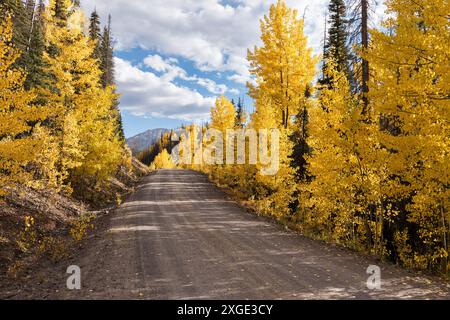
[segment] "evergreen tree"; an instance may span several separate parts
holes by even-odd
[[[349,59],[349,51],[347,46],[348,38],[348,23],[346,19],[346,8],[344,0],[331,0],[329,7],[329,23],[328,34],[324,50],[325,65],[327,60],[332,59],[337,66],[338,70],[349,76],[349,67],[348,63]],[[323,83],[330,83],[330,79],[323,79]]]
[[[2,8],[1,15],[2,21],[9,15],[11,15],[13,26],[13,36],[12,40],[14,44],[14,46],[22,52],[26,52],[27,42],[28,38],[26,36],[28,33],[28,28],[27,13],[26,8],[24,4],[21,0],[4,0],[1,4]],[[21,55],[15,62],[18,67],[23,68],[23,59]]]
[[[94,41],[95,45],[94,58],[99,60],[100,62],[101,56],[101,38],[102,38],[100,26],[100,18],[96,10],[94,10],[91,15],[90,20],[89,31],[89,35],[92,41]]]
[[[27,35],[28,41],[26,52],[24,52],[24,68],[27,73],[27,77],[25,82],[25,86],[27,89],[41,87],[45,84],[46,78],[44,57],[45,45],[45,37],[44,33],[45,25],[45,6],[42,0],[40,0],[37,6],[34,0],[27,0],[27,12],[29,19],[29,31]]]
[[[234,104],[234,101],[232,101],[233,105],[235,106],[236,112],[236,127],[239,128],[244,128],[247,121],[247,116],[243,102],[242,98],[239,98],[238,101],[237,105]]]
[[[101,37],[101,41],[99,50],[100,56],[100,65],[102,73],[101,78],[101,83],[104,87],[111,86],[115,86],[114,71],[114,52],[111,29],[111,15],[108,18],[108,25],[104,29],[103,34]],[[122,118],[119,108],[119,102],[117,98],[113,103],[112,108],[113,110],[116,128],[116,131],[122,142],[125,143],[125,136],[123,127]]]
[[[370,68],[369,61],[364,56],[369,47],[369,15],[371,7],[370,0],[349,0],[351,11],[349,22],[351,29],[349,39],[349,43],[357,46],[356,52],[352,52],[351,57],[352,63],[350,71],[352,75],[352,91],[358,93],[362,102],[361,110],[362,114],[367,115],[369,107],[369,99],[368,99],[370,75]]]
[[[123,125],[122,115],[118,106],[119,104],[117,96],[113,103],[113,108],[114,106],[113,112],[115,121],[116,133],[123,144],[127,143],[126,142],[126,140]]]
[[[67,21],[69,10],[71,6],[71,1],[69,0],[55,0],[50,5],[51,10],[51,14],[55,19],[60,20],[59,23],[63,23],[63,22]]]
[[[101,65],[102,75],[101,77],[103,86],[105,87],[110,85],[114,85],[114,68],[113,51],[113,47],[111,31],[111,16],[109,16],[108,21],[108,25],[104,29],[103,34],[101,38]]]
[[[311,102],[310,99],[312,95],[311,89],[312,88],[308,87],[305,92],[305,99],[303,103],[303,107],[300,109],[298,114],[297,114],[293,133],[290,139],[294,142],[294,147],[292,157],[292,165],[296,170],[297,180],[300,182],[310,181],[310,178],[307,172],[307,162],[306,157],[310,155],[310,148],[307,141],[309,134],[308,130],[309,126],[309,111]]]
[[[369,22],[369,0],[361,0],[361,51],[363,54],[366,53],[369,48],[369,30],[368,26]],[[368,95],[369,91],[370,71],[370,67],[369,62],[366,58],[362,58],[362,74],[361,81],[362,85],[363,115],[367,115],[369,107],[369,102]]]

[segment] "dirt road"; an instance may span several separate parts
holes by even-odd
[[[435,279],[423,277],[361,255],[305,238],[265,219],[248,213],[228,198],[202,175],[191,171],[166,170],[147,176],[136,192],[112,216],[105,218],[103,229],[74,257],[57,267],[53,273],[40,280],[44,284],[25,286],[15,298],[28,297],[66,299],[72,298],[79,299],[348,299],[449,298],[449,286]],[[81,266],[82,290],[69,292],[66,287],[66,267],[71,264]],[[381,268],[382,290],[369,291],[366,284],[369,276],[366,272],[369,265],[377,265]]]

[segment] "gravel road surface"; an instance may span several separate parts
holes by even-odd
[[[284,228],[264,218],[248,213],[207,180],[204,175],[192,171],[172,170],[162,170],[146,177],[132,196],[114,213],[104,218],[98,232],[73,257],[43,274],[39,273],[17,293],[9,292],[8,298],[101,299],[423,299],[450,298],[449,285],[436,278],[418,275],[348,250],[308,239]],[[82,290],[68,291],[66,287],[66,270],[69,265],[78,265],[81,269]],[[370,264],[381,267],[382,290],[369,290],[366,283],[369,276],[366,272]]]

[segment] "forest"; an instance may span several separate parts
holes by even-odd
[[[450,83],[449,73],[450,61],[450,3],[445,0],[386,0],[387,16],[380,29],[370,29],[368,25],[369,1],[357,1],[348,9],[344,0],[331,0],[323,56],[314,55],[304,31],[304,20],[283,1],[278,1],[261,21],[261,44],[248,51],[248,58],[255,81],[248,84],[249,95],[254,99],[255,110],[248,116],[241,106],[222,96],[211,109],[211,121],[204,126],[192,125],[187,127],[194,134],[212,128],[221,131],[225,137],[228,129],[279,129],[281,133],[280,146],[280,171],[274,176],[260,175],[260,165],[191,165],[183,166],[207,173],[217,184],[230,190],[234,196],[258,212],[274,218],[313,238],[324,240],[374,255],[409,268],[448,274],[450,225],[449,203]],[[159,143],[141,155],[142,160],[150,154],[157,168],[175,166],[167,155],[172,149],[171,134],[164,135]]]
[[[78,3],[67,0],[50,1],[48,7],[41,1],[6,0],[0,7],[2,19],[0,29],[0,81],[1,103],[0,186],[3,194],[16,184],[24,184],[36,188],[47,188],[67,194],[77,193],[81,194],[90,188],[105,185],[109,177],[115,174],[120,166],[131,163],[131,155],[125,143],[118,103],[119,98],[114,81],[113,43],[111,37],[111,21],[102,31],[98,14],[93,12],[87,25],[85,15]]]
[[[446,0],[386,0],[387,13],[381,27],[374,29],[369,26],[370,0],[358,0],[348,4],[343,0],[330,0],[323,54],[317,57],[309,46],[302,15],[279,0],[260,22],[262,44],[248,50],[248,61],[254,82],[248,83],[248,92],[254,103],[254,111],[246,112],[242,104],[221,96],[211,110],[211,121],[203,126],[225,132],[229,129],[277,129],[281,132],[280,147],[280,170],[273,176],[260,175],[260,165],[195,165],[182,167],[204,172],[216,183],[259,212],[291,226],[305,235],[371,254],[409,268],[449,275],[450,207],[450,167],[449,154],[450,132],[450,2]],[[57,192],[81,194],[91,186],[102,187],[121,166],[131,166],[131,153],[125,143],[119,107],[119,96],[115,83],[111,23],[102,29],[96,11],[87,19],[78,1],[52,0],[46,6],[43,1],[3,0],[1,6],[0,41],[0,192],[4,195],[14,186],[22,184],[34,188],[51,188]],[[160,143],[138,156],[154,169],[176,167],[170,156],[173,145],[172,132],[162,137]],[[194,130],[197,125],[188,125],[187,130]]]

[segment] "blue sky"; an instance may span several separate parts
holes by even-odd
[[[227,79],[232,76],[232,72],[203,71],[197,68],[194,62],[182,57],[172,58],[177,60],[172,63],[172,66],[176,66],[185,71],[186,76],[174,78],[171,82],[177,86],[188,88],[197,92],[204,97],[215,97],[219,94],[225,94],[228,98],[237,100],[241,98],[247,101],[247,108],[252,109],[251,100],[247,95],[246,85]],[[122,109],[124,127],[127,137],[132,136],[152,128],[177,128],[184,124],[188,124],[194,121],[199,122],[203,122],[207,120],[203,117],[197,118],[180,119],[169,117],[163,117],[153,116],[146,114],[138,114]],[[116,52],[116,58],[128,61],[134,66],[145,72],[151,72],[160,77],[162,77],[167,73],[166,69],[153,67],[145,63],[147,57],[151,57],[155,60],[159,60],[159,56],[163,61],[171,58],[154,50],[147,50],[140,47]],[[122,94],[128,96],[126,92]]]
[[[112,25],[115,42],[116,79],[121,97],[121,108],[126,136],[129,137],[153,128],[176,128],[183,124],[209,121],[209,111],[218,95],[223,94],[231,99],[244,98],[248,109],[252,110],[252,101],[247,95],[246,82],[251,80],[246,59],[247,49],[260,44],[259,19],[268,12],[269,6],[277,1],[257,0],[135,0],[131,1],[119,0],[82,0],[82,5],[88,15],[95,7],[105,22],[108,14],[112,15]],[[288,5],[297,9],[301,16],[305,15],[305,32],[309,37],[309,44],[317,54],[322,51],[324,21],[328,0],[287,0]],[[375,15],[380,17],[381,7],[376,7]]]

